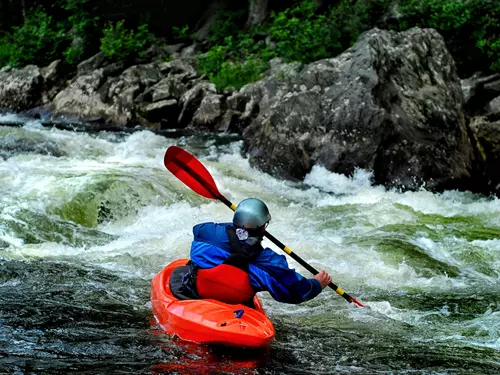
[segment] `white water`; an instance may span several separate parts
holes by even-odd
[[[289,319],[314,327],[357,326],[379,325],[383,329],[411,327],[408,340],[418,342],[448,342],[500,350],[500,314],[498,305],[500,289],[500,200],[451,190],[438,195],[424,190],[416,192],[389,191],[379,186],[371,186],[371,173],[359,170],[351,178],[334,174],[317,165],[300,185],[275,179],[250,167],[248,160],[240,156],[240,142],[219,146],[213,141],[204,142],[194,139],[168,139],[147,131],[126,135],[100,133],[96,135],[44,129],[35,122],[20,128],[0,127],[0,136],[34,140],[52,145],[64,155],[58,157],[36,153],[16,153],[5,160],[0,159],[0,240],[10,245],[0,249],[0,259],[46,259],[96,265],[119,274],[124,278],[139,278],[148,280],[166,264],[179,257],[188,257],[193,225],[206,221],[230,221],[233,213],[223,204],[200,197],[187,188],[163,167],[164,152],[171,144],[177,144],[198,156],[211,173],[221,192],[234,204],[248,197],[258,197],[268,204],[273,217],[269,231],[315,268],[330,271],[336,284],[370,307],[362,310],[351,306],[329,289],[316,299],[298,306],[282,305],[263,293],[264,304],[271,317]],[[99,199],[107,199],[115,216],[98,224],[95,229],[116,238],[97,244],[86,242],[80,246],[57,240],[28,243],[6,223],[16,222],[29,227],[18,214],[21,209],[59,220],[58,209],[103,180],[109,183]],[[485,302],[468,317],[452,320],[452,314],[461,314],[466,304],[455,303],[472,295],[480,299],[483,294],[492,303]],[[419,295],[440,295],[439,306],[427,307]],[[406,247],[391,250],[391,241],[402,240]],[[303,274],[309,274],[290,258],[289,264]],[[73,229],[78,237],[83,226],[77,224]],[[477,237],[483,228],[490,228],[488,234]],[[450,276],[446,268],[458,270],[458,274]],[[424,262],[437,261],[440,267]],[[410,248],[419,253],[404,253]],[[95,207],[88,207],[88,212],[95,212]],[[48,230],[36,227],[33,232]]]

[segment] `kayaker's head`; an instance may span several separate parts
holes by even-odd
[[[235,228],[242,228],[249,232],[250,235],[258,235],[262,236],[271,219],[271,216],[268,208],[264,202],[255,198],[247,198],[239,203],[235,211],[233,218],[233,224]]]

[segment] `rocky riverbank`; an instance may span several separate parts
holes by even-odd
[[[128,127],[139,125],[158,130],[173,129],[200,129],[218,132],[237,132],[243,135],[245,152],[254,166],[273,175],[288,179],[302,179],[316,163],[332,171],[349,175],[357,168],[373,170],[375,184],[406,189],[417,189],[422,186],[433,190],[452,189],[466,189],[477,192],[498,194],[500,190],[500,173],[496,167],[500,154],[500,75],[483,77],[479,74],[464,80],[459,80],[454,63],[442,37],[435,30],[414,28],[402,33],[373,29],[363,34],[354,46],[335,58],[320,60],[309,65],[285,64],[279,59],[272,60],[270,69],[262,79],[239,90],[226,89],[221,91],[196,71],[194,57],[185,51],[170,61],[153,61],[146,64],[124,66],[108,60],[101,53],[79,64],[76,72],[70,70],[59,60],[46,67],[28,66],[19,70],[7,67],[0,70],[0,108],[45,118],[74,118],[104,124],[116,124]]]

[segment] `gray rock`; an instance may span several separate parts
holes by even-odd
[[[108,58],[101,52],[100,52],[86,60],[79,63],[77,67],[77,75],[87,75],[96,70],[104,67],[104,66],[109,64]]]
[[[198,109],[204,98],[206,96],[209,94],[216,94],[216,89],[214,84],[207,82],[200,82],[187,91],[181,98],[179,104],[181,108],[181,111],[178,118],[178,123],[179,127],[183,128],[191,124],[194,115]]]
[[[487,108],[487,115],[496,117],[500,118],[500,96],[497,97],[488,103]]]
[[[177,124],[177,118],[179,113],[179,109],[178,105],[177,100],[173,99],[163,100],[153,103],[145,105],[140,111],[141,116],[146,119],[150,123],[161,123],[161,128],[175,128]]]
[[[488,110],[488,106],[491,101],[500,95],[500,75],[499,73],[487,76],[484,76],[480,73],[475,73],[472,77],[462,80],[461,83],[465,101],[464,107],[466,111],[466,113],[472,116],[484,115]]]
[[[17,111],[26,110],[38,106],[42,104],[42,92],[44,79],[40,70],[37,66],[29,65],[21,69],[15,69],[8,67],[0,71],[0,108],[5,108]]]
[[[224,114],[225,106],[224,96],[222,95],[212,93],[208,92],[203,98],[198,109],[196,111],[193,117],[193,125],[199,127],[205,127],[210,129],[214,129],[219,123]]]
[[[126,125],[133,124],[136,119],[136,105],[135,100],[137,96],[160,80],[161,75],[156,64],[145,64],[129,67],[118,77],[108,77],[106,67],[98,69],[90,73],[77,76],[72,82],[69,87],[59,93],[53,101],[55,115],[74,115],[81,118],[100,117],[120,125]]]
[[[175,59],[170,61],[161,63],[159,66],[160,71],[164,74],[182,75],[188,79],[192,79],[197,77],[198,75],[193,65],[195,60],[189,59],[178,58],[180,59]]]
[[[187,90],[187,86],[183,83],[181,78],[177,75],[169,75],[168,77],[164,78],[154,85],[147,89],[141,97],[140,100],[153,103],[159,101],[173,98],[179,100],[184,94]]]
[[[498,167],[500,164],[500,121],[490,122],[483,117],[479,116],[471,119],[470,126],[471,131],[476,142],[476,146],[480,154],[481,162],[475,163],[479,170],[478,172],[479,186],[474,190],[481,190],[485,192],[493,192],[500,195],[500,170]]]
[[[425,183],[428,188],[455,187],[469,179],[473,153],[468,139],[462,110],[463,96],[453,60],[441,36],[435,30],[415,28],[402,33],[391,32],[375,29],[363,34],[355,45],[337,58],[321,60],[307,66],[294,77],[272,75],[261,81],[243,88],[238,95],[246,97],[245,113],[258,109],[258,115],[244,131],[245,150],[249,154],[251,165],[281,178],[302,179],[314,164],[320,164],[334,172],[350,175],[358,168],[373,170],[376,184],[414,189]],[[234,97],[228,100],[228,108],[240,108],[243,101]]]
[[[105,83],[105,78],[103,74],[103,68],[92,71],[90,74],[83,74],[76,77],[67,88],[58,93],[55,97],[52,103],[55,115],[73,115],[81,118],[105,116],[107,105],[103,102],[99,93],[100,86]]]
[[[43,78],[42,103],[43,104],[47,104],[51,102],[58,93],[66,87],[66,76],[68,69],[61,60],[57,60],[45,67],[40,70]]]

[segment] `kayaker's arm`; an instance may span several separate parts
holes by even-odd
[[[280,302],[294,304],[301,303],[314,298],[323,290],[319,281],[313,278],[307,279],[294,270],[289,268],[286,258],[267,248],[250,266],[250,280],[252,285],[259,291],[268,291],[274,299]]]

